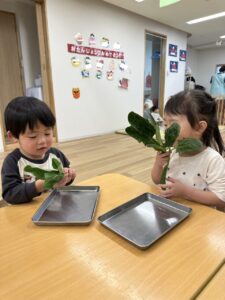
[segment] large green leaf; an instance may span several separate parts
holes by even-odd
[[[179,124],[175,123],[173,123],[170,127],[166,129],[165,134],[165,141],[164,146],[167,147],[172,147],[174,144],[176,140],[179,135],[180,131],[180,127]]]
[[[63,168],[61,162],[57,159],[56,158],[52,158],[52,164],[53,168],[57,170],[61,173],[63,173]]]
[[[196,139],[190,138],[184,138],[186,139],[179,140],[175,148],[176,148],[176,152],[181,153],[185,153],[196,152],[202,149],[203,145],[201,141]]]
[[[57,174],[58,174],[58,171],[53,171],[55,170],[49,171],[51,170],[45,170],[35,167],[33,167],[29,165],[28,165],[24,167],[24,171],[31,173],[35,176],[36,179],[40,179],[44,180],[45,178],[45,174],[48,173],[52,175]]]
[[[45,189],[49,189],[53,188],[53,186],[61,180],[63,179],[64,175],[65,174],[60,173],[56,174],[52,175],[54,174],[45,173],[45,178],[44,187]]]
[[[149,136],[145,137],[147,136],[143,135],[135,128],[131,126],[130,126],[125,129],[126,133],[135,139],[139,142],[145,143],[143,144],[147,146],[147,144],[152,143],[153,139]]]
[[[57,159],[53,158],[52,161],[52,165],[55,170],[45,170],[35,167],[33,167],[29,165],[25,166],[24,171],[28,172],[34,175],[36,179],[36,180],[41,179],[45,181],[44,184],[45,189],[49,189],[53,188],[54,185],[61,180],[64,176],[63,168],[61,164]]]
[[[128,120],[131,125],[142,135],[146,137],[153,137],[155,134],[155,129],[153,125],[147,120],[141,116],[134,112],[130,112],[128,115]]]

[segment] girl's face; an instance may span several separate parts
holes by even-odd
[[[190,138],[201,139],[202,134],[204,131],[202,127],[203,123],[198,126],[196,126],[196,129],[192,128],[186,116],[184,115],[175,115],[165,114],[164,117],[164,124],[166,128],[170,127],[173,123],[178,123],[180,126],[180,133],[178,137],[178,140],[180,140],[184,138]],[[199,122],[199,123],[203,122],[206,123],[203,121]]]
[[[20,134],[18,141],[19,143],[21,152],[26,156],[32,159],[43,159],[46,153],[52,145],[53,141],[53,128],[49,127],[47,127],[41,123],[39,122],[38,122],[36,127],[34,127],[32,131],[28,126],[23,134]]]

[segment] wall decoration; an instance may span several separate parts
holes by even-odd
[[[104,60],[102,59],[98,59],[96,65],[96,69],[98,70],[102,70],[104,66]]]
[[[102,47],[107,48],[109,47],[109,39],[104,37],[102,37],[101,44]]]
[[[78,99],[80,98],[80,89],[78,88],[72,88],[72,92],[73,98]]]
[[[82,44],[84,40],[82,35],[80,33],[76,33],[74,37],[78,45],[81,45]]]
[[[120,46],[121,47],[119,42],[115,42],[113,45],[113,49],[118,50],[120,50]]]
[[[122,60],[119,65],[119,69],[122,71],[124,71],[128,69],[128,67],[125,62],[126,61]]]
[[[109,81],[112,81],[113,79],[113,75],[114,75],[113,71],[109,70],[111,71],[107,71],[106,76]]]
[[[123,73],[118,80],[118,86],[122,89],[128,90],[129,81],[127,73],[131,74],[131,71],[124,59],[124,52],[120,51],[121,46],[119,42],[114,42],[110,50],[110,46],[109,39],[103,36],[99,42],[101,47],[97,48],[95,47],[96,43],[96,38],[94,33],[90,33],[89,37],[85,38],[87,44],[83,46],[84,39],[81,33],[77,33],[73,36],[76,42],[74,44],[70,43],[67,43],[67,52],[73,54],[73,55],[70,59],[73,67],[80,67],[79,71],[82,78],[87,78],[94,77],[99,80],[103,78],[109,81],[113,81],[118,73]],[[80,89],[72,87],[72,94],[74,99],[78,99],[80,96]],[[95,63],[93,57],[96,57]],[[116,59],[119,60],[116,63]],[[105,73],[103,70],[105,67]],[[92,69],[96,69],[92,71]]]
[[[186,50],[180,50],[179,60],[182,61],[186,61],[186,52],[187,54]]]
[[[97,79],[101,79],[102,77],[102,71],[101,70],[97,70],[96,73],[96,77]]]
[[[178,70],[178,61],[170,61],[170,72],[176,72],[177,74]]]
[[[80,59],[74,56],[74,57],[71,58],[71,63],[73,67],[79,67],[80,65]]]
[[[119,87],[124,89],[128,89],[128,79],[127,78],[123,78],[119,80],[119,86],[118,84]]]
[[[177,45],[171,44],[169,44],[169,56],[172,56],[177,57]]]
[[[92,33],[91,32],[88,42],[89,40],[89,45],[95,45],[96,43],[95,35]]]
[[[108,50],[95,48],[91,47],[79,46],[72,44],[67,44],[67,49],[69,53],[75,53],[83,55],[95,56],[107,58],[122,59],[124,59],[124,54],[123,52],[115,51]]]
[[[85,69],[84,68],[81,72],[82,77],[84,78],[88,78],[90,75],[89,71]]]
[[[91,58],[89,57],[85,57],[84,60],[84,66],[85,70],[91,69],[92,67],[91,62]]]
[[[109,66],[108,67],[110,71],[114,71],[115,69],[115,61],[113,59],[109,61]]]

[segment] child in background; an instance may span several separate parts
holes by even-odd
[[[12,204],[16,204],[29,202],[35,197],[40,195],[44,190],[44,180],[36,180],[32,174],[24,171],[24,166],[29,165],[46,170],[52,170],[52,158],[55,158],[60,161],[64,169],[64,177],[60,182],[56,184],[56,187],[60,187],[71,184],[75,178],[75,171],[69,167],[69,162],[65,156],[60,150],[51,147],[53,143],[53,130],[55,123],[55,118],[48,106],[44,102],[32,97],[17,97],[8,104],[5,110],[5,124],[8,137],[13,139],[19,143],[19,147],[10,153],[4,160],[1,173],[2,179],[2,196],[5,201]]]
[[[197,152],[193,153],[181,154],[174,152],[171,153],[169,168],[167,175],[168,176],[166,184],[159,185],[161,192],[161,196],[168,198],[175,197],[181,197],[196,202],[211,206],[215,206],[219,208],[225,207],[225,161],[222,156],[224,153],[224,144],[219,131],[216,113],[216,103],[212,97],[203,91],[197,90],[190,90],[181,92],[171,97],[166,104],[164,112],[165,127],[169,127],[174,121],[180,125],[180,133],[178,139],[189,138],[193,138],[201,140],[203,144],[203,148]],[[162,171],[164,166],[168,160],[170,153],[157,153],[155,162],[152,171],[152,178],[155,183],[159,184]]]

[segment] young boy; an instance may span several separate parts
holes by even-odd
[[[74,170],[69,167],[70,163],[65,156],[60,150],[51,147],[53,142],[53,130],[55,123],[55,118],[48,106],[42,101],[32,97],[17,97],[8,104],[5,110],[5,124],[7,133],[9,138],[12,138],[19,143],[19,147],[10,153],[4,160],[1,172],[2,180],[2,196],[5,201],[12,204],[16,204],[29,202],[35,197],[40,195],[45,190],[44,185],[44,180],[38,179],[38,180],[30,173],[24,171],[24,166],[29,165],[46,170],[52,170],[52,158],[58,159],[61,163],[64,169],[64,178],[54,186],[59,187],[71,184],[75,178],[76,175]]]

